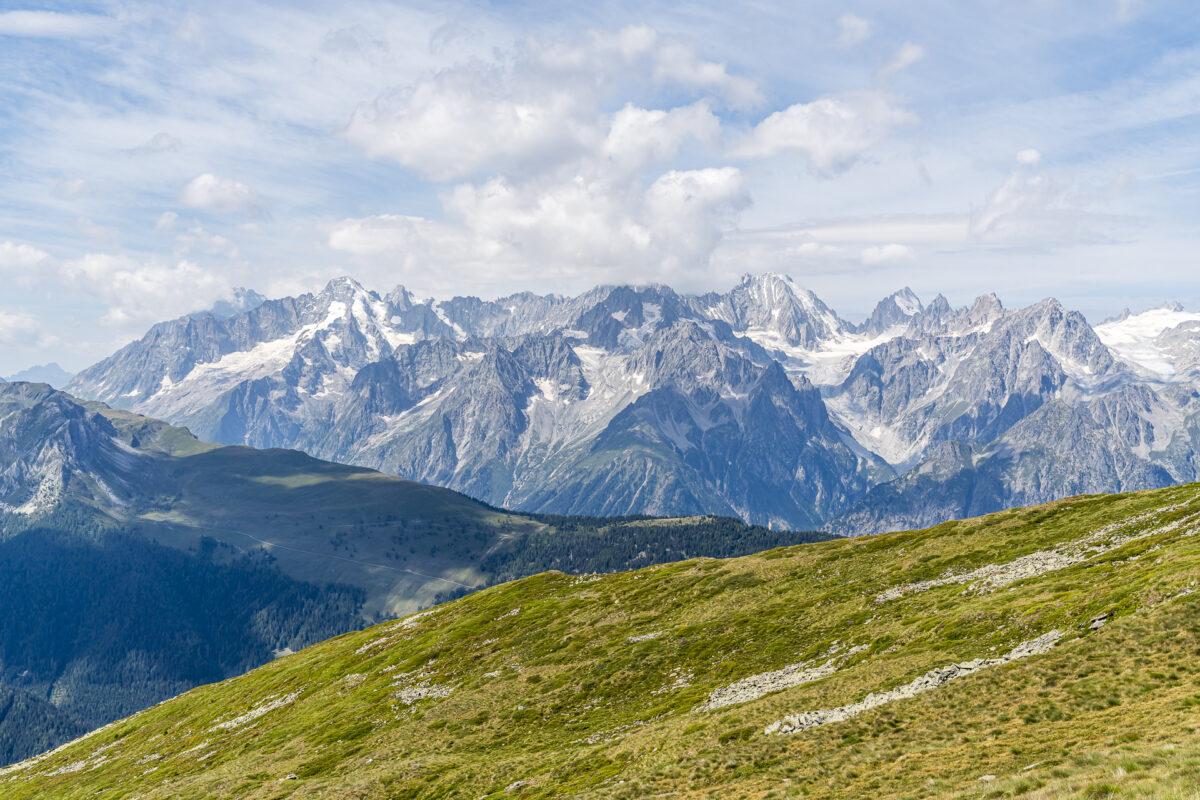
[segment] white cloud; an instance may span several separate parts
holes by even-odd
[[[839,30],[838,43],[845,48],[861,43],[872,35],[873,23],[868,20],[851,13],[844,13],[837,20]]]
[[[1018,245],[1051,248],[1118,240],[1130,230],[1130,219],[1101,210],[1119,183],[1107,186],[1087,184],[1070,175],[1058,175],[1018,168],[1012,172],[1002,185],[990,192],[982,206],[972,208],[968,216],[968,233],[974,241],[1006,246]]]
[[[916,122],[916,116],[892,104],[887,96],[877,92],[864,91],[817,99],[809,103],[798,104],[772,114],[759,123],[730,153],[736,157],[749,158],[768,158],[784,153],[792,153],[804,157],[814,173],[825,176],[837,174],[850,167],[870,149],[881,142],[893,128]]]
[[[760,105],[764,98],[753,80],[728,74],[726,65],[699,59],[693,49],[677,41],[660,42],[659,48],[652,55],[654,63],[653,76],[659,83],[679,85],[697,90],[712,91],[725,99],[728,104],[735,108],[750,108]]]
[[[574,91],[566,87],[560,89],[527,87],[514,92],[506,80],[478,69],[466,67],[444,72],[417,85],[386,94],[357,109],[344,135],[373,158],[388,158],[434,180],[451,180],[502,167],[527,170],[563,162],[594,146],[599,137],[597,113]]]
[[[865,265],[872,266],[892,264],[912,261],[915,257],[914,251],[906,245],[895,243],[889,243],[882,245],[874,246],[863,249],[860,255],[861,262]]]
[[[694,49],[642,26],[611,32],[592,32],[582,41],[528,41],[515,51],[456,65],[418,81],[389,90],[357,108],[343,134],[370,157],[392,160],[432,180],[449,181],[496,173],[529,173],[554,169],[605,146],[606,139],[631,121],[645,128],[647,120],[630,120],[636,110],[630,106],[614,115],[601,110],[609,90],[624,82],[654,83],[673,90],[711,95],[736,108],[756,106],[763,98],[752,80],[729,74],[726,65],[700,59]],[[706,102],[648,114],[670,115],[667,127],[684,117],[700,126],[693,135],[711,137],[719,124]]]
[[[1018,151],[1016,155],[1016,159],[1019,164],[1024,165],[1031,166],[1039,164],[1041,160],[1041,153],[1036,149],[1029,148]]]
[[[599,178],[589,179],[577,174],[565,180],[541,183],[515,183],[498,177],[480,185],[460,184],[444,198],[446,211],[457,222],[443,223],[412,216],[388,215],[346,220],[334,227],[328,240],[331,248],[359,255],[393,254],[427,270],[431,264],[469,269],[479,280],[528,280],[552,272],[561,275],[592,275],[595,281],[695,280],[694,270],[706,266],[709,256],[737,215],[749,202],[739,169],[729,167],[666,172],[645,188],[631,182],[612,185]]]
[[[254,190],[245,184],[231,179],[219,177],[211,173],[203,173],[192,180],[181,190],[180,201],[190,207],[219,212],[239,212],[254,216],[259,216],[265,213],[263,206]]]
[[[638,169],[647,163],[667,161],[674,157],[685,141],[692,139],[713,145],[720,137],[720,122],[705,102],[698,103],[665,111],[644,109],[628,104],[612,117],[610,128],[601,148],[602,154],[615,165],[627,169]]]
[[[899,47],[891,60],[880,69],[878,77],[883,78],[904,70],[923,59],[925,55],[924,48],[917,44],[910,42],[905,42]]]
[[[583,80],[585,85],[609,85],[627,79],[644,79],[647,75],[656,83],[673,88],[680,87],[713,95],[731,107],[743,109],[760,105],[764,100],[756,81],[746,77],[730,74],[725,64],[702,59],[692,46],[674,38],[662,36],[648,25],[626,26],[616,31],[592,31],[582,42],[561,40],[531,44],[527,49],[538,69],[559,78],[570,76]]]
[[[16,243],[9,241],[0,241],[0,274],[5,274],[29,277],[42,268],[45,263],[51,260],[49,255],[40,249],[21,243]]]
[[[1060,203],[1065,197],[1067,187],[1044,173],[1031,174],[1013,173],[1002,185],[989,194],[983,206],[973,211],[970,217],[969,231],[973,236],[999,238],[1010,237],[1033,221],[1032,216],[1039,211],[1045,211]]]
[[[22,311],[0,308],[0,346],[12,347],[33,346],[38,345],[41,337],[37,320],[31,315]]]
[[[208,307],[231,290],[230,280],[185,259],[172,264],[142,262],[123,255],[94,253],[62,263],[60,273],[70,284],[103,302],[107,309],[102,321],[108,324],[121,326],[147,324]]]
[[[174,231],[179,216],[176,212],[170,211],[165,211],[160,216],[156,222],[155,227],[155,231],[161,233],[169,233]]]
[[[0,12],[0,36],[11,36],[49,38],[68,38],[94,35],[102,32],[110,23],[110,19],[98,15],[84,14],[71,14],[45,11],[23,10]]]
[[[393,91],[357,109],[344,135],[372,156],[395,161],[433,180],[459,181],[440,194],[445,220],[400,214],[379,214],[341,221],[329,232],[329,247],[367,260],[402,259],[406,267],[435,264],[453,268],[478,280],[510,283],[551,273],[565,276],[595,275],[597,281],[658,279],[706,265],[714,247],[750,201],[737,168],[673,169],[681,157],[715,153],[721,141],[721,120],[713,109],[721,103],[742,108],[762,101],[754,82],[731,75],[723,64],[700,59],[694,50],[647,27],[630,27],[611,32],[595,31],[578,40],[528,41],[512,52],[442,70],[421,81]],[[632,102],[607,111],[611,91],[630,82],[670,88],[671,94],[710,93],[689,103],[648,109]]]
[[[235,259],[239,257],[238,249],[235,243],[226,237],[209,231],[198,221],[194,221],[189,230],[176,236],[175,241],[175,255],[180,256],[196,251],[229,259]]]
[[[383,253],[411,253],[418,248],[423,240],[432,239],[431,235],[436,224],[425,218],[410,216],[384,214],[365,218],[344,220],[333,227],[328,238],[329,246],[336,250],[362,256],[377,255]]]
[[[672,270],[684,264],[702,265],[732,216],[748,204],[739,170],[729,167],[667,172],[644,189],[633,183],[613,185],[602,179],[578,175],[550,185],[518,184],[496,178],[480,186],[460,185],[446,198],[446,208],[479,243],[479,249],[509,253],[515,262],[527,261],[532,269],[557,264],[576,270],[597,267],[631,280],[650,271]]]

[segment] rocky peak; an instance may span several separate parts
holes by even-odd
[[[1116,365],[1112,355],[1082,315],[1075,311],[1069,311],[1055,298],[1047,298],[1029,307],[1012,313],[1006,323],[1014,331],[1014,338],[1019,338],[1026,343],[1035,341],[1062,366],[1065,372],[1078,380],[1109,371]]]
[[[842,320],[812,292],[800,286],[790,276],[769,273],[760,275],[746,274],[731,291],[724,295],[710,294],[697,299],[698,310],[705,316],[714,317],[728,323],[738,333],[765,334],[794,346],[814,349],[821,341],[833,338],[850,330],[850,326]]]
[[[329,281],[322,291],[321,296],[331,301],[350,302],[360,298],[378,300],[378,295],[368,290],[354,278],[347,276],[340,276]]]
[[[402,285],[398,285],[388,293],[384,299],[393,310],[402,313],[409,311],[418,304],[414,296]]]
[[[905,287],[880,301],[869,318],[863,324],[860,330],[872,335],[878,335],[889,329],[901,324],[906,324],[922,312],[924,308],[918,296],[909,287]]]

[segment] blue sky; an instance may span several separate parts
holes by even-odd
[[[865,315],[880,297],[907,284],[928,301],[940,290],[956,305],[992,290],[1011,306],[1054,295],[1093,319],[1174,299],[1200,309],[1196,222],[1200,204],[1200,17],[1191,3],[1148,0],[806,3],[160,3],[23,4],[0,1],[0,374],[52,359],[76,370],[142,333],[153,322],[208,306],[241,285],[275,296],[319,288],[332,276],[349,273],[381,292],[402,283],[420,295],[497,295],[520,290],[577,292],[599,283],[662,281],[689,292],[726,288],[747,270],[787,272],[851,319]]]

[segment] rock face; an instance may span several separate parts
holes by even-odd
[[[123,443],[111,423],[100,414],[74,402],[46,384],[0,383],[0,511],[30,516],[46,510],[71,496],[89,500],[100,496],[108,502],[118,501],[135,486],[152,486],[155,478],[152,468]]]
[[[876,707],[931,691],[951,681],[971,674],[978,671],[1049,652],[1063,635],[1061,631],[1053,630],[1034,639],[1020,643],[1008,653],[998,658],[982,658],[935,668],[909,683],[891,690],[869,694],[861,701],[843,706],[806,712],[788,716],[767,726],[763,733],[784,735],[797,733],[825,724],[847,720]]]
[[[1096,327],[1052,299],[1010,311],[992,294],[956,310],[940,295],[926,306],[909,288],[885,298],[862,324],[848,323],[810,292],[782,275],[747,276],[729,292],[688,297],[665,287],[599,287],[574,298],[521,293],[489,302],[472,297],[419,301],[401,286],[382,296],[345,277],[316,294],[263,302],[245,297],[246,310],[199,315],[156,325],[145,337],[78,375],[68,388],[77,394],[188,426],[201,438],[232,444],[300,448],[318,457],[366,466],[464,491],[487,502],[525,510],[588,514],[734,514],[756,523],[796,527],[821,526],[849,534],[918,526],[1081,492],[1152,488],[1195,478],[1200,434],[1200,316],[1170,307],[1116,319]]]

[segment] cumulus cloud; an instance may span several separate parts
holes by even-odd
[[[702,59],[693,48],[641,25],[613,31],[594,31],[577,40],[527,40],[513,51],[455,66],[385,94],[356,110],[344,135],[371,156],[398,162],[426,177],[451,184],[440,194],[444,220],[401,214],[381,214],[340,222],[329,232],[329,247],[365,258],[378,256],[467,268],[474,275],[519,280],[552,271],[560,275],[596,274],[595,280],[669,279],[670,275],[705,266],[715,246],[750,202],[741,170],[728,166],[679,170],[681,155],[719,155],[722,134],[718,107],[749,108],[763,100],[754,82],[731,74],[724,64]],[[628,91],[628,83],[668,88],[670,96],[693,99],[658,109],[630,102],[611,110],[613,91]]]
[[[358,107],[343,134],[370,157],[392,160],[436,181],[451,181],[503,170],[528,172],[556,168],[602,146],[614,123],[626,122],[633,112],[627,110],[616,118],[601,109],[606,89],[622,80],[649,80],[677,91],[699,93],[738,108],[752,107],[763,100],[754,82],[729,73],[725,65],[699,58],[694,49],[642,26],[611,32],[592,32],[583,42],[529,41],[515,52],[499,54],[494,60],[459,64],[410,85],[397,87]],[[716,122],[706,104],[673,115],[666,125],[686,116],[700,123],[708,136]]]
[[[40,282],[56,287],[55,292],[78,291],[104,307],[103,323],[136,331],[141,326],[210,306],[215,301],[227,295],[233,284],[229,271],[207,268],[187,260],[164,262],[152,260],[143,261],[124,255],[93,252],[76,259],[60,260],[35,247],[10,241],[0,241],[0,276],[15,283],[28,286]],[[236,255],[233,244],[223,237],[210,234],[197,224],[180,239],[186,239],[187,248],[227,256]],[[37,330],[37,325],[18,323],[30,316],[0,310],[0,315],[6,316],[10,338]],[[47,339],[39,333],[39,339],[26,339],[25,344],[46,343]],[[0,334],[0,345],[7,342]]]
[[[38,270],[47,262],[51,260],[48,254],[39,249],[26,244],[7,241],[0,241],[0,274],[21,277],[28,277]]]
[[[192,180],[181,190],[180,201],[186,206],[206,210],[231,213],[238,212],[253,216],[260,216],[265,213],[265,209],[254,190],[245,184],[234,180],[217,176],[211,173],[203,173]]]
[[[442,72],[430,80],[389,93],[357,109],[344,135],[364,150],[369,157],[390,159],[436,181],[466,177],[501,166],[529,169],[563,162],[594,146],[599,134],[595,110],[570,88],[535,90],[533,86],[515,92],[496,76],[469,67]]]
[[[897,106],[884,94],[870,90],[817,99],[811,102],[794,105],[770,115],[757,125],[730,153],[737,158],[768,158],[784,153],[795,154],[805,159],[813,172],[823,176],[830,176],[844,171],[885,138],[895,127],[916,122],[915,115]]]
[[[604,86],[632,78],[639,79],[649,76],[656,83],[673,88],[683,88],[711,95],[733,108],[752,108],[764,102],[756,81],[744,76],[730,74],[725,64],[702,59],[692,46],[672,37],[663,36],[649,26],[628,26],[616,31],[593,31],[582,41],[533,42],[526,48],[535,71],[559,79],[570,77],[581,80],[581,85]]]
[[[362,256],[368,256],[391,252],[400,253],[417,249],[422,242],[433,238],[436,223],[422,217],[403,215],[382,214],[359,219],[347,219],[333,226],[328,239],[329,246],[336,250]]]
[[[416,254],[437,264],[464,262],[504,272],[505,278],[532,277],[549,270],[567,274],[592,274],[599,280],[690,278],[689,270],[703,266],[738,212],[749,204],[740,169],[728,167],[666,172],[644,188],[630,182],[616,187],[597,177],[589,179],[581,175],[551,184],[526,184],[495,178],[479,185],[461,184],[443,199],[451,224],[409,216],[385,215],[343,221],[332,230],[329,240],[330,247],[359,255]]]
[[[861,43],[870,37],[872,33],[873,25],[870,21],[851,13],[844,13],[837,20],[839,32],[838,43],[845,48]]]
[[[706,103],[699,102],[692,105],[669,110],[645,109],[628,104],[613,116],[601,149],[602,155],[619,168],[638,169],[647,163],[667,161],[675,156],[686,140],[693,139],[702,143],[715,144],[720,138],[720,122]]]
[[[891,243],[864,248],[860,255],[860,259],[863,264],[869,266],[877,266],[911,261],[915,258],[915,254],[911,247],[897,243]]]
[[[1030,148],[1021,150],[1017,152],[1016,157],[1017,162],[1022,165],[1031,166],[1039,164],[1041,160],[1041,154],[1038,150]]]
[[[0,36],[36,37],[41,38],[69,38],[95,35],[102,32],[111,21],[106,17],[90,14],[72,14],[47,11],[23,10],[0,12]]]
[[[231,291],[230,280],[184,259],[172,264],[144,262],[122,255],[94,253],[61,263],[60,274],[74,286],[99,299],[108,308],[101,321],[113,325],[131,325],[151,323],[207,307]]]

